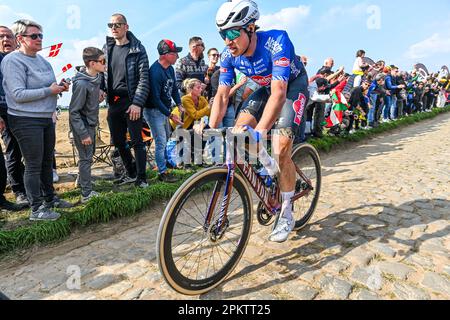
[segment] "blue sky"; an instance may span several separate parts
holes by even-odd
[[[432,71],[438,71],[442,65],[450,65],[450,0],[409,1],[377,0],[368,1],[342,0],[338,1],[324,0],[310,1],[286,0],[282,1],[268,0],[258,0],[262,16],[260,23],[262,29],[281,28],[288,31],[298,54],[308,55],[310,63],[307,69],[312,74],[320,67],[327,56],[335,57],[336,66],[344,65],[351,72],[357,49],[364,49],[369,57],[375,60],[383,59],[389,64],[399,65],[403,70],[410,70],[415,62],[422,62]],[[152,61],[157,59],[156,46],[160,39],[169,38],[186,49],[181,55],[187,54],[188,39],[192,36],[200,36],[204,38],[207,48],[216,47],[221,51],[224,45],[215,28],[214,19],[218,8],[224,0],[211,0],[189,1],[185,0],[145,1],[141,0],[125,1],[88,0],[54,1],[42,0],[34,2],[21,0],[9,1],[0,1],[0,25],[9,25],[18,18],[29,17],[43,25],[46,45],[64,42],[60,57],[50,60],[57,74],[66,63],[81,64],[81,51],[84,47],[92,45],[101,47],[108,32],[106,25],[111,14],[117,12],[124,13],[128,18],[131,30],[144,44]]]

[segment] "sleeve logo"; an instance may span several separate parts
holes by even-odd
[[[275,61],[274,64],[275,65],[281,67],[289,67],[291,62],[289,61],[291,60],[285,57],[284,57],[280,59]]]

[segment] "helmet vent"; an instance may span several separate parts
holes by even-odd
[[[235,23],[241,21],[246,18],[247,15],[249,11],[249,7],[248,6],[246,7],[237,15],[236,16],[233,21]]]

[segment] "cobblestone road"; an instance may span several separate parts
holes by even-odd
[[[323,157],[324,176],[322,197],[316,214],[309,227],[294,236],[284,245],[266,243],[269,230],[258,226],[256,221],[248,248],[240,264],[229,280],[209,294],[193,299],[446,299],[450,299],[450,115],[447,114],[368,141]],[[65,242],[49,248],[35,250],[13,260],[8,259],[0,263],[0,290],[15,299],[187,299],[172,291],[161,278],[155,258],[156,233],[164,204],[142,216],[92,228],[87,231],[79,232]],[[81,274],[81,290],[68,290],[67,283],[76,284],[70,276],[74,271],[73,266],[79,266]]]

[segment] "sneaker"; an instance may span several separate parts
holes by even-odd
[[[56,208],[63,209],[69,209],[74,207],[75,206],[71,203],[63,200],[55,196],[53,201],[51,202],[44,202],[44,206],[48,209],[52,209]]]
[[[84,204],[85,204],[91,200],[91,199],[96,198],[100,196],[100,194],[94,191],[90,191],[92,192],[87,196],[86,197],[82,196],[81,203]]]
[[[160,174],[158,177],[159,181],[167,183],[175,183],[179,181],[179,179],[172,175],[166,172],[167,173]]]
[[[61,216],[60,214],[51,210],[43,205],[36,211],[31,213],[30,218],[28,218],[32,221],[54,221],[58,220]]]
[[[55,183],[59,182],[60,178],[57,173],[57,171],[53,169],[53,183]]]
[[[291,232],[294,230],[295,226],[295,222],[292,218],[292,220],[282,217],[280,217],[278,222],[269,238],[269,241],[279,243],[281,243],[286,242]]]
[[[24,208],[23,207],[6,200],[6,199],[0,202],[0,210],[4,210],[12,212],[18,212],[23,210]]]
[[[135,185],[136,185],[137,188],[145,189],[149,187],[149,184],[145,181],[140,181],[138,180]]]
[[[28,199],[25,194],[20,193],[16,195],[16,204],[24,208],[26,208],[30,207],[30,204]]]
[[[121,186],[128,184],[136,183],[137,177],[131,177],[127,175],[129,174],[125,174],[119,179],[114,181],[114,184]]]
[[[356,133],[356,131],[352,129],[352,130],[349,131],[350,136],[351,135]]]

